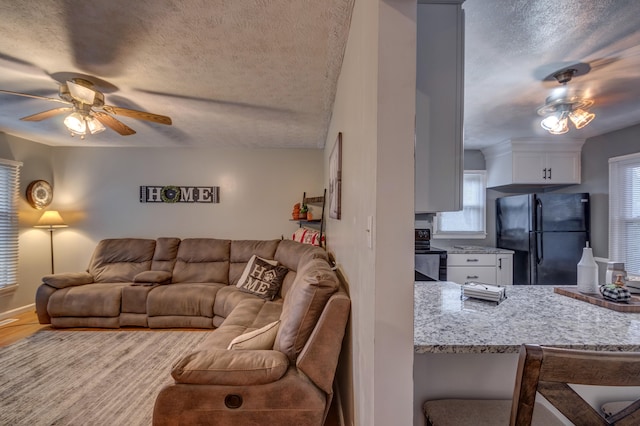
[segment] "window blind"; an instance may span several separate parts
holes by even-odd
[[[634,275],[640,275],[640,153],[609,159],[609,261],[624,262],[626,271]]]
[[[8,160],[0,159],[0,289],[17,284],[18,256],[18,241],[19,233],[18,224],[19,174],[22,163]]]

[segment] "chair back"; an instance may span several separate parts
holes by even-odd
[[[640,425],[640,398],[621,411],[606,419],[568,385],[573,384],[607,386],[640,386],[640,353],[624,352],[605,352],[554,348],[535,345],[522,345],[520,352],[517,376],[514,390],[510,425],[530,425],[537,391],[543,396],[575,425]]]

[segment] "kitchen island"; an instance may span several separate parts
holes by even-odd
[[[416,353],[518,353],[521,344],[530,343],[551,346],[597,350],[626,351],[640,351],[640,313],[624,313],[597,306],[562,295],[554,293],[552,286],[507,286],[507,299],[500,304],[472,299],[461,300],[461,286],[451,282],[428,283],[416,282],[414,289],[414,348]]]
[[[462,398],[511,398],[514,383],[519,347],[523,343],[596,350],[625,351],[640,351],[640,313],[622,313],[554,293],[552,286],[507,286],[507,300],[499,304],[471,299],[461,300],[461,286],[451,282],[418,282],[414,288],[414,425],[425,425],[420,407],[426,399],[457,397]],[[632,388],[605,392],[584,390],[580,392],[596,407],[609,400],[634,399],[640,395],[640,389]]]

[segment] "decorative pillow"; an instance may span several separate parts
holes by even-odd
[[[237,284],[237,286],[240,290],[260,297],[269,300],[273,300],[278,293],[288,271],[287,267],[278,266],[276,261],[267,260],[253,255],[247,264],[241,277]]]
[[[316,246],[321,246],[320,233],[319,231],[307,228],[302,227],[295,231],[291,238],[295,241]],[[322,237],[322,246],[324,246],[325,240],[324,234]]]
[[[266,325],[259,329],[238,336],[231,341],[227,348],[229,350],[263,350],[272,349],[278,329],[280,321],[279,320]]]

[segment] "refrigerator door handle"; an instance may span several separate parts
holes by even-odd
[[[543,245],[543,234],[539,232],[536,236],[536,260],[537,264],[540,264],[544,258]]]
[[[538,198],[536,196],[535,201],[536,210],[535,215],[535,231],[543,232],[542,225],[543,221],[542,217],[543,213],[543,208],[542,201]]]

